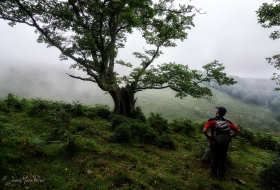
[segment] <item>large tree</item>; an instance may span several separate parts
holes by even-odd
[[[187,34],[186,30],[194,26],[193,21],[194,16],[193,11],[200,12],[196,8],[190,5],[181,4],[177,4],[172,0],[160,0],[156,1],[148,0],[1,0],[0,5],[0,19],[9,20],[11,27],[17,23],[23,23],[31,27],[34,27],[39,36],[37,41],[58,48],[61,52],[61,60],[72,59],[76,63],[71,67],[80,69],[87,73],[88,77],[70,76],[77,79],[94,82],[104,91],[108,92],[114,100],[114,113],[129,116],[132,112],[136,103],[135,93],[147,89],[159,89],[170,88],[177,92],[176,96],[182,98],[190,95],[196,98],[210,98],[212,95],[211,90],[207,87],[201,85],[199,83],[215,81],[220,85],[230,85],[236,83],[233,79],[229,77],[223,72],[224,66],[217,61],[207,64],[203,67],[206,72],[200,73],[195,70],[190,70],[188,66],[174,63],[165,63],[156,66],[152,65],[155,59],[159,57],[162,53],[160,49],[163,47],[176,47],[176,40],[183,40],[187,38]],[[132,53],[141,60],[141,65],[134,68],[131,63],[116,59],[119,48],[124,48],[127,35],[132,33],[137,30],[140,31],[144,39],[151,49],[145,49],[142,53],[138,52]],[[116,63],[131,68],[131,73],[127,76],[121,76],[116,73],[115,68]]]
[[[256,11],[258,18],[258,22],[265,28],[270,28],[276,26],[280,26],[280,0],[274,0],[275,3],[267,4],[269,3],[263,3],[261,7],[260,7],[258,11]],[[279,70],[280,68],[280,54],[276,54],[271,57],[267,57],[266,60],[267,60],[269,64],[273,65],[275,68]],[[276,30],[272,32],[269,37],[273,40],[279,39],[280,37],[280,30]],[[273,80],[275,81],[277,85],[280,85],[280,75],[276,73],[274,73],[272,79]],[[278,87],[274,89],[280,92],[280,87]]]

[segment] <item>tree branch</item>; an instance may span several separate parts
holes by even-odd
[[[0,16],[0,20],[1,19],[7,20],[20,23],[28,24],[27,25],[34,27],[34,25],[27,22],[23,20],[17,20],[12,18]]]
[[[82,78],[78,76],[79,77],[71,75],[67,73],[64,73],[71,77],[77,79],[78,79],[85,81],[89,81],[97,83],[95,82],[97,81],[90,78]]]
[[[135,92],[144,91],[142,90],[151,89],[163,89],[171,87],[172,86],[168,85],[166,86],[158,87],[154,86],[146,87],[140,87],[136,88]]]

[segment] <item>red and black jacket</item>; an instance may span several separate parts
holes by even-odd
[[[231,130],[236,131],[240,130],[239,129],[237,126],[230,121],[225,119],[221,116],[217,116],[214,118],[210,118],[206,123],[204,126],[204,129],[211,129],[211,134],[210,132],[211,137],[214,137],[216,132],[216,121],[220,119],[223,119],[227,121],[229,125]],[[213,140],[209,140],[209,141],[211,144],[215,144],[215,143]]]

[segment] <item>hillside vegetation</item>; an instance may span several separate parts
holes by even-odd
[[[7,97],[0,99],[0,178],[0,189],[7,189],[134,189],[242,189],[261,189],[266,188],[275,189],[279,188],[280,163],[276,156],[279,151],[279,135],[260,132],[254,132],[244,127],[240,126],[242,133],[232,141],[227,159],[227,168],[226,181],[220,181],[209,177],[210,164],[207,153],[208,143],[201,133],[204,121],[192,121],[185,119],[173,119],[168,121],[159,114],[151,113],[146,118],[139,108],[136,109],[131,119],[111,114],[110,107],[101,105],[88,106],[75,102],[71,104],[64,102],[50,101],[39,99],[20,99],[10,93]]]

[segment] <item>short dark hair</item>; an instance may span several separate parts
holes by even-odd
[[[221,116],[224,116],[225,115],[227,111],[225,107],[219,106],[220,107],[215,107],[219,112],[220,117]]]

